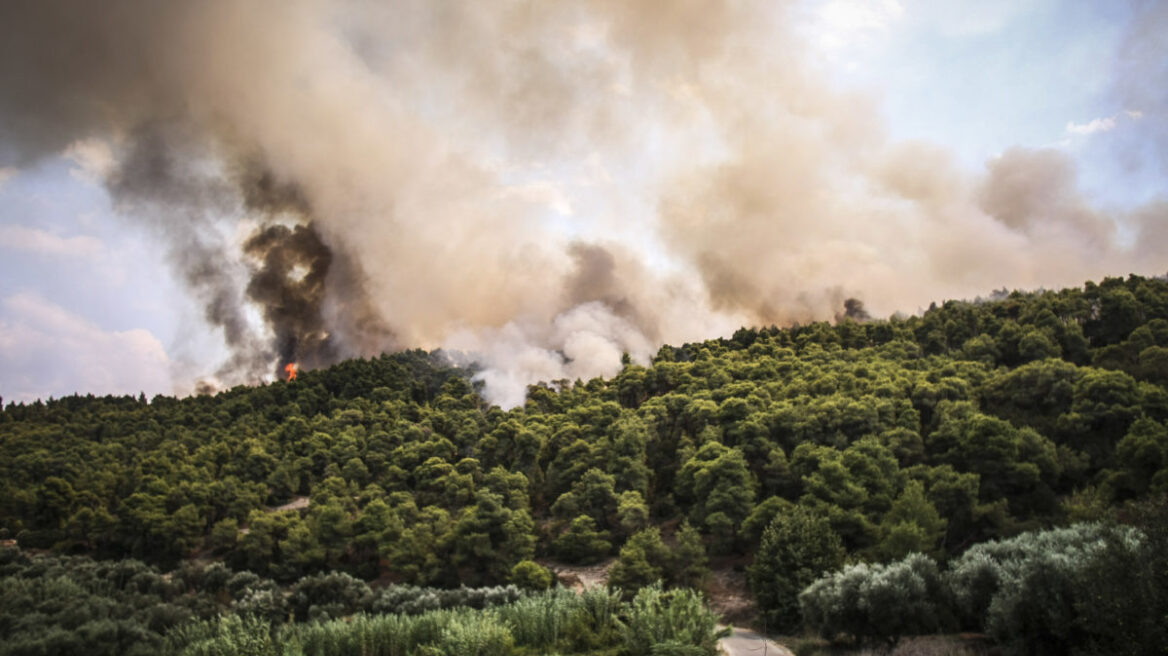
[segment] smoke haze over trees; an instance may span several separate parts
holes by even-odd
[[[1057,149],[1010,148],[972,174],[936,144],[892,141],[862,94],[844,91],[824,78],[794,26],[791,6],[770,2],[675,2],[597,0],[535,5],[519,2],[442,6],[419,0],[385,3],[276,1],[179,3],[46,0],[0,6],[0,167],[23,167],[82,145],[109,150],[103,178],[117,209],[155,235],[181,279],[229,348],[230,357],[202,372],[227,384],[268,379],[291,359],[310,367],[406,347],[446,347],[475,353],[491,400],[515,406],[531,381],[616,374],[624,354],[645,365],[659,346],[727,333],[739,326],[806,322],[864,310],[875,316],[916,309],[934,298],[970,298],[989,289],[1055,287],[1115,273],[1162,273],[1168,266],[1164,237],[1168,208],[1162,201],[1120,211],[1096,203],[1080,189],[1072,159]],[[1165,5],[1139,2],[1113,67],[1115,95],[1150,126],[1166,125],[1163,79]],[[1165,167],[1163,127],[1138,144],[1119,142],[1116,158],[1127,166]]]

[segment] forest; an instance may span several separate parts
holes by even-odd
[[[475,367],[459,368],[440,352],[407,351],[300,373],[297,379],[185,398],[76,396],[3,406],[0,422],[0,654],[228,654],[714,654],[719,628],[703,597],[716,567],[745,571],[757,610],[756,626],[774,633],[853,645],[893,645],[905,635],[980,632],[1006,653],[1166,653],[1168,615],[1168,280],[1129,276],[1058,291],[998,292],[985,299],[943,302],[918,315],[872,320],[855,304],[833,322],[738,330],[733,336],[660,349],[648,367],[630,361],[611,379],[547,381],[530,387],[525,405],[505,412],[480,398]],[[592,564],[614,559],[607,585],[578,594],[555,583],[554,564]]]

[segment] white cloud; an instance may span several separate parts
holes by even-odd
[[[1137,121],[1143,118],[1143,112],[1137,109],[1135,110],[1125,110],[1121,113],[1114,114],[1107,117],[1096,118],[1086,123],[1081,124],[1070,121],[1066,124],[1066,130],[1067,134],[1087,136],[1098,133],[1110,131],[1118,127],[1118,121],[1123,115],[1132,121]]]
[[[39,228],[16,225],[0,225],[0,247],[12,250],[22,251],[42,255],[73,257],[94,257],[104,252],[104,245],[102,241],[94,237],[86,235],[63,237]]]
[[[13,167],[0,167],[0,188],[2,188],[8,181],[18,173],[17,169]]]
[[[109,144],[101,139],[91,138],[75,141],[66,148],[62,155],[76,163],[78,167],[69,171],[74,178],[87,182],[97,182],[105,178],[113,168],[115,163],[113,153]]]
[[[813,10],[810,29],[814,39],[827,53],[851,48],[870,37],[886,32],[904,12],[903,6],[896,0],[830,0],[819,5]]]
[[[161,343],[148,330],[106,331],[96,324],[32,293],[20,293],[0,301],[0,392],[19,390],[18,396],[6,400],[31,400],[38,397],[61,396],[77,393],[111,394],[168,393],[172,391],[169,359]]]
[[[1113,115],[1112,117],[1096,118],[1084,124],[1078,124],[1071,121],[1066,124],[1066,132],[1079,135],[1089,135],[1100,132],[1106,132],[1116,128],[1116,120]]]

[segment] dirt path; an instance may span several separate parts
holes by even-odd
[[[756,618],[756,606],[749,592],[745,573],[726,568],[713,570],[707,588],[711,608],[721,617],[721,621],[729,625],[748,625]]]
[[[578,592],[591,587],[606,584],[609,570],[616,560],[614,557],[600,563],[589,566],[571,565],[549,560],[538,560],[539,564],[550,568],[561,584]]]
[[[277,506],[267,508],[267,512],[279,512],[291,510],[298,510],[310,507],[310,499],[306,496],[297,496],[287,503]]]

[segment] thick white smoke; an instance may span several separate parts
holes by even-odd
[[[783,4],[761,0],[582,0],[548,3],[509,0],[487,3],[231,0],[179,3],[45,0],[0,6],[0,154],[16,166],[95,137],[111,145],[117,161],[108,184],[129,212],[138,206],[171,244],[195,239],[207,252],[183,251],[175,266],[209,306],[208,317],[245,362],[258,347],[239,319],[247,303],[263,303],[276,338],[314,341],[317,361],[402,347],[452,347],[480,354],[489,398],[508,406],[519,404],[528,383],[616,373],[623,354],[644,362],[661,343],[705,338],[744,325],[832,318],[853,295],[877,316],[917,308],[933,299],[972,296],[997,288],[1071,285],[1106,274],[1165,271],[1168,251],[1160,247],[1167,218],[1162,202],[1123,216],[1097,208],[1077,190],[1074,167],[1060,151],[1011,149],[972,175],[937,145],[889,142],[867,99],[835,90],[808,59]],[[205,263],[240,256],[210,234],[212,222],[258,220],[266,226],[279,221],[309,225],[312,233],[297,257],[327,277],[310,289],[294,289],[312,317],[291,322],[250,283],[234,278],[207,280]],[[1139,20],[1117,69],[1120,90],[1163,126],[1163,87],[1128,83],[1165,60],[1164,39],[1150,38]],[[262,369],[287,344],[261,351]],[[1141,9],[1162,23],[1163,7],[1152,3]],[[158,176],[158,161],[169,162],[170,178]]]

